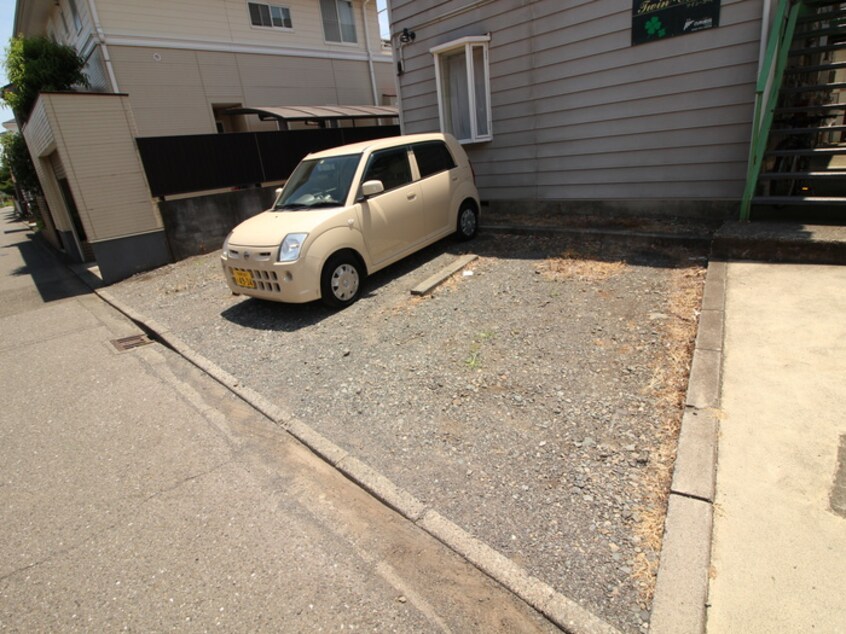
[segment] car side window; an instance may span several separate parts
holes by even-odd
[[[381,180],[386,191],[411,183],[412,179],[410,165],[408,159],[407,148],[404,146],[399,148],[395,148],[374,152],[370,159],[362,182],[373,180]]]
[[[441,141],[433,141],[416,144],[412,146],[421,177],[424,178],[430,175],[454,168],[456,165],[445,143]]]

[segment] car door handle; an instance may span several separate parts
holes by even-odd
[[[416,197],[416,193],[410,193],[408,194],[407,195],[407,199],[410,200],[414,200]]]

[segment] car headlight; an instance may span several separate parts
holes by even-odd
[[[232,232],[230,232],[225,239],[223,243],[222,251],[224,256],[228,257],[229,253],[229,242],[232,235]]]
[[[284,239],[280,247],[278,259],[279,262],[291,262],[298,259],[302,245],[307,237],[308,233],[296,233],[294,234],[288,234]]]

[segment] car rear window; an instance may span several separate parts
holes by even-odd
[[[424,142],[412,146],[416,161],[420,172],[421,178],[440,172],[454,168],[456,165],[449,151],[444,142],[440,141]]]

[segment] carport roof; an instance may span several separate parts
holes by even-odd
[[[237,107],[226,110],[226,114],[255,114],[264,119],[278,119],[292,121],[317,121],[333,119],[349,119],[399,117],[397,106],[376,106],[358,105],[354,106],[340,105],[323,105],[321,106],[282,106],[260,107]]]

